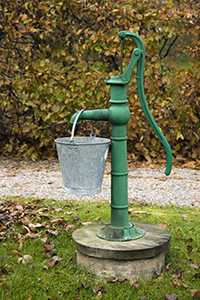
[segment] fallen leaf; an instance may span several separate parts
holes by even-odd
[[[138,281],[134,281],[136,282],[133,282],[131,286],[136,289],[137,289],[141,286],[140,285]]]
[[[96,294],[96,297],[100,297],[98,298],[102,297],[102,291],[98,291]]]
[[[56,219],[52,219],[50,222],[51,224],[55,224],[62,225],[68,224],[68,222],[61,218],[54,218]]]
[[[23,217],[22,221],[21,219],[22,224],[27,225],[31,223],[29,218],[26,216],[24,217]]]
[[[25,234],[23,238],[26,239],[31,238],[29,239],[34,239],[40,237],[40,234],[38,233],[29,232],[31,233],[27,233],[26,236]]]
[[[191,294],[193,299],[200,299],[200,290],[194,289],[192,291],[191,289]]]
[[[177,295],[173,294],[168,294],[166,295],[165,296],[165,300],[178,300],[178,299]]]
[[[130,214],[134,213],[134,208],[129,208],[128,211],[129,215]]]
[[[112,276],[108,278],[107,277],[107,282],[110,283],[114,283],[118,281],[118,279],[116,277]]]
[[[199,270],[200,266],[197,264],[191,263],[190,266],[195,270]]]
[[[29,233],[31,233],[31,231],[29,227],[25,225],[23,225],[23,228]]]
[[[58,231],[50,230],[48,230],[45,232],[51,236],[58,236]]]
[[[4,224],[0,223],[0,231],[3,231],[7,228]]]
[[[45,207],[42,207],[36,210],[37,215],[38,214],[49,211],[49,208]]]
[[[28,223],[28,227],[32,230],[33,230],[40,228],[45,227],[45,225],[43,224],[38,223],[34,224],[30,223],[29,225]]]
[[[42,243],[46,244],[48,239],[47,237],[44,237],[42,238],[39,239],[43,242]]]
[[[102,286],[98,286],[94,288],[93,291],[98,298],[99,296],[99,298],[103,296],[101,295],[105,292],[105,288]]]
[[[80,287],[77,288],[80,289],[80,288],[83,289],[81,288],[87,289],[91,288],[90,287],[88,283],[82,282],[81,281]]]
[[[169,226],[166,224],[159,224],[159,226],[161,229],[165,229]]]
[[[54,253],[55,255],[55,247],[53,243],[48,243],[48,242],[44,244],[44,248],[45,254],[47,257],[51,257]]]
[[[127,279],[122,277],[120,278],[118,278],[118,282],[122,283],[123,282],[127,281]]]
[[[64,210],[61,208],[56,208],[54,209],[56,212],[60,212]]]
[[[92,222],[88,221],[86,222],[85,222],[80,223],[84,226],[92,224]]]
[[[66,231],[72,231],[75,227],[75,225],[71,224],[67,224],[65,227]]]
[[[30,255],[25,255],[23,256],[18,259],[18,263],[20,263],[25,264],[23,265],[29,264],[33,261],[33,257]]]
[[[64,213],[67,215],[72,215],[74,213],[71,211],[65,211]]]
[[[171,265],[169,263],[165,266],[165,270],[168,271],[170,270]]]
[[[7,270],[6,266],[0,266],[0,275],[7,275],[8,274],[8,270]]]
[[[75,216],[74,215],[73,220],[77,222],[78,221],[80,221],[80,216]]]
[[[182,214],[181,216],[183,220],[187,221],[188,220],[188,216],[186,214]]]
[[[18,204],[14,207],[17,207],[15,208],[21,212],[23,212],[24,209],[22,205]]]
[[[58,263],[63,259],[58,256],[54,256],[50,259],[49,260],[47,263],[48,268],[51,268],[58,264]]]
[[[175,274],[175,275],[177,279],[181,279],[183,276],[183,270],[181,269],[176,269]]]
[[[1,233],[0,231],[0,241],[4,240],[5,238],[6,232],[2,231]]]
[[[172,284],[174,288],[178,288],[182,287],[182,283],[183,284],[181,280],[180,282],[180,280],[176,278],[172,280]]]

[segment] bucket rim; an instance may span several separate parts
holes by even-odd
[[[81,136],[80,136],[77,136],[72,139],[74,140],[71,140],[71,137],[63,137],[57,138],[55,139],[55,143],[57,144],[72,145],[70,146],[77,145],[85,146],[89,145],[91,146],[94,145],[111,144],[111,139],[100,137]],[[88,140],[88,142],[86,143],[82,142],[78,142],[79,138],[81,140]],[[93,141],[91,144],[89,141],[90,139],[94,139],[98,140],[98,142]]]

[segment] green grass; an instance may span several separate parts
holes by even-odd
[[[77,267],[75,263],[75,248],[71,236],[72,230],[67,230],[62,226],[51,222],[57,218],[61,218],[78,228],[82,222],[109,221],[109,208],[108,203],[87,203],[64,201],[37,200],[29,199],[12,198],[13,203],[21,203],[24,208],[25,214],[32,223],[44,223],[46,227],[36,229],[40,237],[33,239],[29,238],[22,241],[22,237],[27,232],[19,220],[14,223],[8,230],[5,237],[0,243],[0,299],[5,300],[41,300],[74,299],[72,300],[85,299],[89,300],[96,299],[108,299],[131,300],[138,299],[159,300],[165,299],[165,294],[176,294],[180,300],[192,299],[191,290],[200,288],[200,270],[197,268],[200,264],[200,226],[199,209],[195,209],[171,207],[164,208],[152,206],[131,206],[131,210],[130,217],[136,221],[167,225],[172,236],[170,251],[167,256],[167,268],[161,276],[149,282],[140,282],[138,287],[134,287],[127,282],[106,282],[96,277]],[[45,257],[44,246],[44,241],[41,239],[46,236],[55,245],[56,255],[63,258],[58,264],[51,268],[47,269],[45,267],[49,258]],[[25,264],[19,263],[19,258],[27,254],[32,256],[32,262]],[[45,232],[49,229],[59,232],[57,236],[51,236]],[[11,199],[7,198],[1,201],[8,201]],[[43,208],[47,208],[46,212]]]

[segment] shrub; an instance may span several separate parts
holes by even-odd
[[[197,43],[192,44],[198,33],[198,1],[148,1],[144,0],[139,3],[135,0],[107,1],[101,0],[77,1],[64,0],[32,1],[18,0],[20,1],[0,1],[0,115],[0,146],[2,153],[16,155],[36,159],[54,154],[53,142],[55,137],[69,134],[69,118],[74,111],[84,108],[104,107],[108,105],[108,89],[103,80],[115,72],[119,72],[120,62],[120,56],[118,34],[119,30],[127,30],[137,32],[142,36],[146,47],[146,60],[145,87],[148,101],[153,114],[169,140],[176,154],[187,156],[197,157],[200,138],[199,97],[198,87],[199,75],[195,64],[189,69],[177,67],[169,63],[172,59],[172,46],[177,44],[177,50],[185,55],[195,57],[199,54]],[[138,158],[152,159],[162,152],[161,147],[145,120],[138,103],[133,79],[130,86],[130,106],[133,116],[129,126],[129,150]],[[108,134],[108,126],[103,123],[93,123],[99,134]],[[133,46],[127,42],[124,52],[126,64]],[[91,126],[87,121],[81,128],[82,133],[87,133]],[[178,42],[190,37],[194,36],[189,45],[182,42],[180,48]]]

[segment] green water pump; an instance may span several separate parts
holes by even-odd
[[[137,92],[142,109],[150,125],[159,139],[163,146],[166,154],[166,167],[165,174],[169,176],[172,166],[172,150],[166,138],[159,127],[158,127],[154,118],[149,110],[144,91],[144,60],[145,54],[144,45],[138,34],[123,31],[119,33],[119,37],[122,43],[128,38],[132,39],[136,48],[133,50],[129,64],[122,74],[112,77],[106,81],[106,84],[110,85],[110,107],[106,109],[84,110],[80,115],[79,120],[102,120],[109,121],[112,126],[111,172],[111,220],[110,224],[103,226],[97,234],[101,238],[113,241],[126,241],[141,238],[146,233],[141,229],[136,227],[134,223],[129,222],[128,213],[128,173],[127,150],[127,125],[130,118],[130,113],[127,95],[127,88],[131,78],[134,68],[136,67]],[[73,123],[78,113],[75,113],[72,117],[71,122]]]

